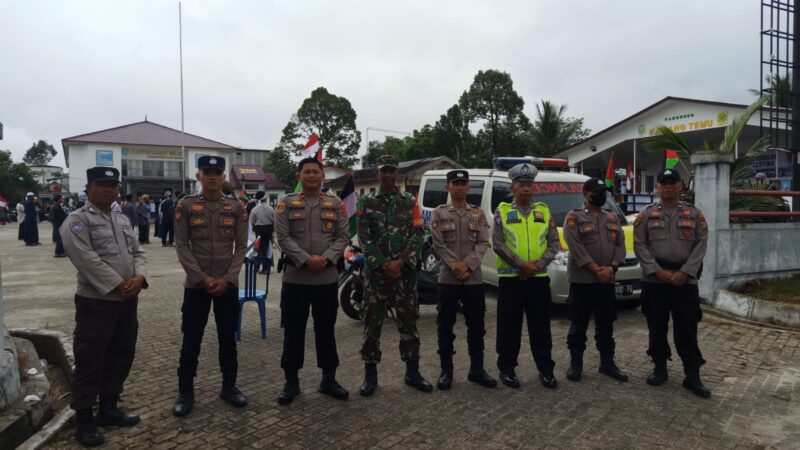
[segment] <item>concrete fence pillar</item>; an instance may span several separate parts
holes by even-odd
[[[707,299],[712,298],[716,285],[715,281],[720,270],[719,255],[725,253],[720,251],[719,233],[730,229],[729,211],[730,207],[730,166],[735,160],[734,155],[726,153],[712,152],[699,152],[692,155],[690,160],[695,169],[694,181],[695,203],[705,216],[708,224],[708,250],[704,259],[702,276],[699,282],[700,296]]]

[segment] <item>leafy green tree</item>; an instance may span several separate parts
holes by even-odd
[[[263,164],[263,169],[274,174],[282,181],[292,188],[297,184],[297,178],[296,174],[297,170],[297,165],[292,160],[288,151],[279,146],[268,154]]]
[[[460,161],[463,154],[466,158],[466,146],[469,145],[472,135],[469,129],[469,123],[466,119],[460,107],[456,104],[449,108],[445,114],[441,115],[439,120],[435,124],[433,128],[434,134],[434,145],[436,150],[439,154],[447,156],[456,161]]]
[[[384,155],[389,154],[395,155],[399,158],[402,158],[402,150],[405,140],[392,136],[386,136],[384,142],[376,141],[370,141],[368,144],[368,149],[366,154],[362,158],[362,166],[364,168],[377,166],[379,158]]]
[[[524,101],[514,89],[511,77],[508,73],[495,70],[478,71],[469,89],[463,93],[459,100],[459,107],[467,123],[484,122],[483,129],[486,141],[488,145],[487,152],[492,156],[500,154],[507,154],[520,149],[510,148],[519,145],[518,139],[520,134],[529,127],[530,122],[523,112]]]
[[[357,162],[357,154],[361,139],[361,134],[356,127],[356,114],[348,99],[329,93],[325,87],[319,87],[312,92],[310,97],[304,100],[298,111],[294,114],[283,130],[279,146],[297,155],[313,133],[317,134],[324,153],[324,161],[341,167],[350,168]]]
[[[40,167],[48,164],[57,153],[54,147],[43,140],[39,140],[38,142],[32,144],[32,145],[26,152],[23,158],[23,162],[34,167]]]
[[[583,119],[565,117],[566,105],[558,105],[548,100],[543,100],[535,106],[537,115],[528,133],[533,150],[536,155],[544,157],[550,157],[563,150],[575,143],[588,137],[592,130],[583,128]]]
[[[0,150],[0,193],[13,203],[23,198],[25,193],[31,191],[37,191],[41,190],[41,186],[34,179],[28,167],[25,163],[13,163],[10,150]]]

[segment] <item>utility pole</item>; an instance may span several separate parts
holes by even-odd
[[[185,183],[186,179],[186,160],[184,144],[184,98],[183,77],[182,54],[182,21],[181,2],[179,2],[179,42],[180,64],[180,87],[181,109],[181,164],[182,192],[186,195],[186,187]]]

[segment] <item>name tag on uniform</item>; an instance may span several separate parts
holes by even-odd
[[[192,224],[195,225],[200,225],[205,224],[205,218],[201,217],[193,217],[192,220]]]
[[[507,223],[519,223],[520,221],[519,217],[516,211],[509,211],[507,214]]]
[[[694,226],[694,222],[690,220],[681,220],[679,223],[679,227],[686,227],[693,228]]]
[[[304,203],[298,200],[294,200],[289,203],[293,206],[302,206],[303,204]]]
[[[234,219],[230,218],[227,218],[223,219],[223,225],[226,226],[233,226],[234,224]]]
[[[191,210],[194,211],[203,211],[205,207],[203,204],[199,203],[196,203],[192,205]]]
[[[332,212],[324,212],[323,211],[322,216],[324,219],[334,219],[336,218],[336,214]]]
[[[327,207],[331,207],[333,206],[333,202],[328,201],[324,201],[323,204],[323,206]]]
[[[229,212],[233,211],[233,205],[228,204],[224,204],[223,206],[223,210],[226,212]]]

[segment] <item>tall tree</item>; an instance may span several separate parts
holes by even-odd
[[[460,107],[456,104],[447,110],[434,125],[434,145],[437,152],[447,156],[456,161],[461,161],[462,155],[466,156],[465,149],[467,144],[472,136],[469,127],[469,123],[465,118]]]
[[[383,142],[377,141],[370,141],[368,144],[368,149],[366,154],[362,158],[362,166],[364,168],[377,166],[378,161],[380,157],[387,154],[391,154],[401,158],[402,156],[402,148],[404,144],[404,140],[393,136],[387,136]]]
[[[536,154],[543,157],[550,157],[575,143],[588,137],[592,130],[583,128],[583,119],[565,117],[566,105],[558,105],[548,100],[543,100],[536,107],[537,116],[529,131],[531,143]]]
[[[13,163],[10,150],[0,150],[0,193],[12,202],[20,200],[27,191],[37,191],[42,188],[34,179],[26,163]]]
[[[23,161],[30,166],[40,167],[48,164],[57,153],[54,147],[43,140],[39,140],[38,142],[32,144],[32,145],[26,152],[23,158]]]
[[[292,160],[288,151],[283,148],[278,146],[268,154],[263,163],[263,169],[274,174],[288,186],[293,187],[297,182],[297,178],[296,174],[297,170],[297,166]]]
[[[478,71],[475,76],[473,82],[468,90],[463,93],[459,100],[459,106],[467,121],[473,123],[479,120],[484,121],[484,128],[489,147],[488,151],[493,155],[508,152],[503,147],[513,142],[530,124],[529,120],[523,112],[524,101],[514,89],[511,77],[508,73],[495,70]]]
[[[325,87],[319,87],[312,92],[310,97],[304,100],[297,112],[293,115],[283,130],[283,134],[279,146],[295,154],[299,152],[312,134],[317,134],[324,153],[325,162],[347,168],[351,168],[357,161],[357,154],[361,140],[361,134],[356,127],[356,114],[348,99],[329,93]]]

